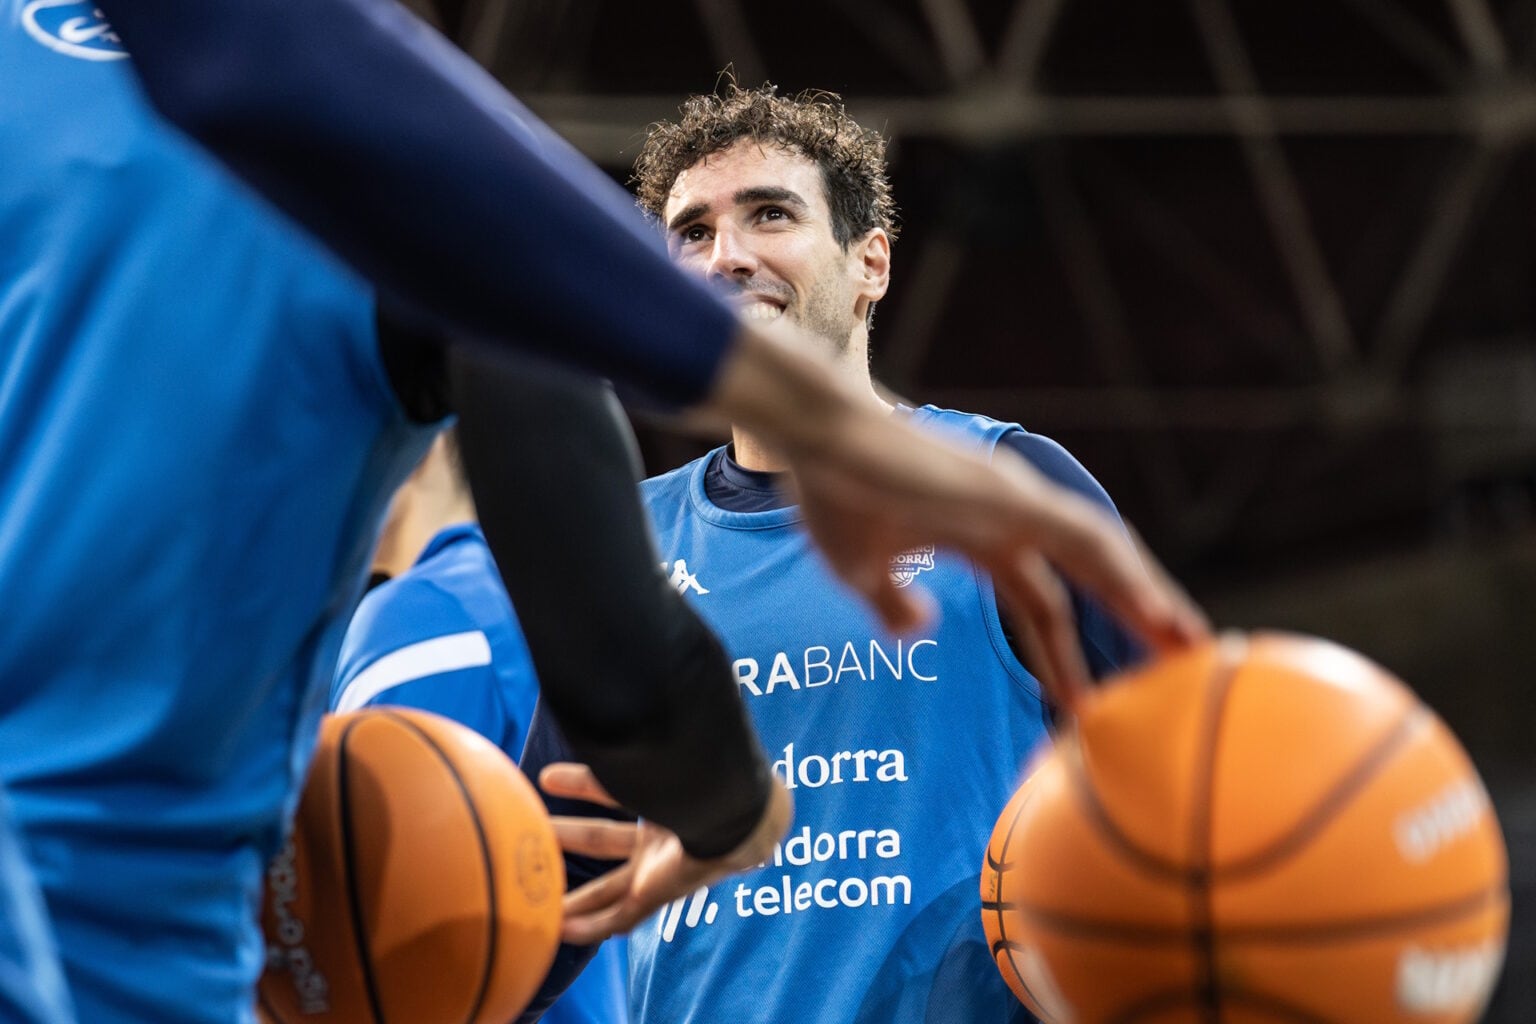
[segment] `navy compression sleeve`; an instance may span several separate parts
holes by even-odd
[[[391,0],[102,0],[153,102],[166,115],[381,287],[452,327],[517,348],[540,344],[542,354],[615,379],[665,403],[690,404],[706,394],[735,326],[734,316],[703,284],[676,270],[627,194],[543,125],[470,60]]]
[[[712,633],[666,579],[647,526],[625,429],[602,386],[571,374],[487,359],[480,349],[461,344],[450,354],[450,378],[461,446],[482,526],[525,635],[540,682],[541,700],[558,722],[576,757],[588,763],[617,801],[676,832],[689,854],[702,858],[719,856],[738,846],[759,821],[771,795],[771,771],[738,693],[728,657]]]

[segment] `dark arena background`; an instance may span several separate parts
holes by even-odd
[[[1511,853],[1514,917],[1506,972],[1487,1021],[1536,1021],[1536,548],[1536,0],[797,0],[758,5],[737,0],[530,0],[478,11],[481,40],[510,40],[499,74],[541,115],[622,181],[648,122],[673,114],[683,93],[710,90],[727,64],[742,83],[840,91],[861,123],[887,133],[902,223],[890,298],[881,303],[872,342],[878,377],[906,398],[993,414],[1057,438],[1079,457],[1223,627],[1288,627],[1354,645],[1410,682],[1465,740],[1493,793]],[[650,469],[669,469],[702,447],[643,429]]]

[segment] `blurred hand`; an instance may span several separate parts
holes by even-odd
[[[928,542],[960,551],[985,569],[1038,660],[1052,701],[1068,711],[1090,680],[1061,572],[1158,651],[1208,638],[1206,618],[1148,553],[1126,538],[1119,525],[1091,502],[1046,480],[1016,454],[1002,449],[991,463],[911,424],[842,386],[826,368],[771,333],[746,323],[734,352],[723,369],[710,405],[776,445],[789,461],[808,530],[838,574],[871,604],[890,628],[906,632],[920,623],[927,612],[912,589],[896,588],[888,572],[891,556]]]
[[[700,860],[687,855],[675,833],[651,822],[619,822],[596,818],[553,816],[557,839],[567,852],[608,860],[624,860],[621,866],[565,895],[562,940],[573,945],[590,945],[617,933],[626,932],[666,904],[730,874],[759,865],[772,855],[774,844],[785,835],[794,812],[789,792],[776,779],[769,802],[757,827],[737,848],[719,859]],[[586,765],[559,763],[547,766],[539,775],[539,785],[550,795],[619,808]]]

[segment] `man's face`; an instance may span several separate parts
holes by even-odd
[[[830,342],[835,353],[846,350],[869,302],[877,300],[885,291],[884,263],[872,277],[867,256],[870,236],[854,241],[845,252],[835,239],[821,174],[814,162],[785,148],[742,140],[681,172],[673,186],[663,213],[670,255],[682,266],[734,289],[744,318],[767,321],[783,316]],[[875,246],[888,255],[883,231]]]

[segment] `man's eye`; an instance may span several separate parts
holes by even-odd
[[[703,227],[699,225],[695,225],[684,229],[681,233],[681,237],[684,242],[691,243],[702,241],[707,237],[707,233]]]
[[[786,211],[778,207],[767,207],[760,211],[759,215],[761,219],[771,221],[788,219],[788,215]]]

